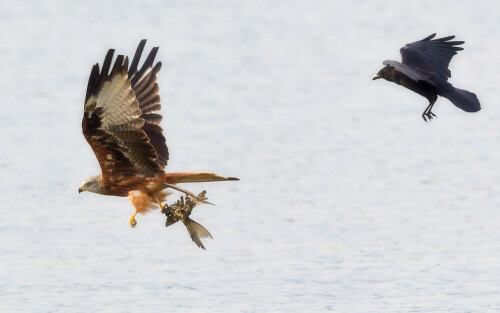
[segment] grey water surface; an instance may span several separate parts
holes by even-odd
[[[498,1],[263,1],[0,1],[0,88],[1,92],[0,171],[0,312],[490,312],[500,312],[500,112],[499,91],[500,5]],[[159,45],[158,59],[164,63],[159,76],[164,118],[162,123],[170,151],[169,171],[209,171],[242,179],[238,182],[183,185],[196,194],[206,188],[208,199],[217,205],[196,207],[192,217],[209,230],[215,239],[203,239],[207,251],[195,247],[181,223],[165,229],[165,218],[157,211],[137,218],[138,226],[132,230],[127,222],[134,209],[127,199],[76,192],[82,180],[99,172],[99,165],[81,133],[83,102],[91,65],[102,61],[108,48],[131,56],[141,38],[148,38],[147,49]],[[455,34],[465,47],[451,62],[454,86],[476,92],[484,108],[477,114],[466,114],[441,97],[433,110],[439,118],[426,124],[420,116],[427,104],[425,98],[383,80],[371,81],[385,59],[399,60],[399,47],[435,32],[440,36]]]

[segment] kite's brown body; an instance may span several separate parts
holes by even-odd
[[[158,85],[155,78],[161,67],[161,61],[153,65],[158,47],[153,48],[139,70],[138,65],[146,40],[141,40],[129,69],[128,58],[119,54],[110,72],[114,49],[109,50],[106,56],[101,71],[98,64],[93,65],[87,88],[82,125],[83,134],[95,153],[101,168],[102,173],[85,180],[79,188],[79,192],[89,191],[105,195],[128,196],[136,211],[130,219],[131,226],[135,226],[135,213],[144,213],[157,205],[161,206],[168,193],[165,189],[171,188],[192,194],[173,185],[178,183],[211,181],[238,180],[232,177],[223,177],[210,173],[166,173],[164,169],[168,162],[169,154],[160,124],[162,117],[158,112],[161,108]]]

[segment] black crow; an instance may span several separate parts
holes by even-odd
[[[429,100],[429,104],[422,116],[425,121],[430,120],[436,116],[431,110],[439,95],[447,98],[457,107],[467,112],[476,112],[481,109],[479,101],[475,94],[465,90],[454,88],[447,80],[452,75],[448,67],[451,59],[459,51],[464,49],[456,45],[462,45],[465,41],[450,41],[456,36],[450,36],[438,39],[431,40],[437,35],[435,33],[423,39],[406,45],[399,50],[402,57],[402,63],[395,61],[387,60],[382,63],[385,65],[372,80],[382,78],[407,88],[421,95]]]

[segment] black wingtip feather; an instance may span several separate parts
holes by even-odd
[[[111,65],[112,60],[115,50],[113,49],[109,49],[105,57],[101,73],[107,76],[109,72],[109,69]]]
[[[454,39],[455,37],[456,36],[452,35],[450,36],[449,36],[437,39],[435,40],[444,41],[448,41]]]
[[[162,64],[161,60],[160,62],[157,63],[154,67],[152,71],[156,73],[157,73],[161,70]]]
[[[138,46],[131,64],[131,66],[128,73],[129,77],[130,77],[136,73],[137,71],[137,67],[139,62],[144,48],[147,40],[146,39],[142,39],[144,40],[141,40]]]
[[[465,43],[465,41],[448,41],[447,44],[454,45],[461,45]]]
[[[126,56],[123,64],[123,66],[126,70],[128,67],[129,61],[128,56]]]
[[[87,88],[85,101],[87,101],[90,96],[94,93],[99,83],[99,65],[97,62],[92,68],[91,73],[89,77],[88,85]]]
[[[111,72],[111,76],[112,75],[119,72],[123,67],[124,55],[118,55],[115,61],[113,68]]]
[[[429,36],[421,40],[424,41],[428,41],[435,37],[436,35],[436,33],[434,33]]]
[[[159,47],[154,47],[150,52],[144,63],[140,69],[134,76],[131,81],[132,85],[135,85],[136,82],[140,80],[149,67],[151,67],[153,63],[157,53]]]

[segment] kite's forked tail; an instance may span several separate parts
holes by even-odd
[[[182,188],[174,185],[180,183],[201,182],[224,181],[235,181],[240,179],[233,177],[225,177],[219,176],[213,173],[166,173],[165,180],[163,184],[168,187],[184,193],[190,196],[196,200],[201,203],[208,204],[213,204],[209,202],[199,198],[191,192]]]
[[[166,173],[165,182],[169,184],[185,183],[196,182],[201,182],[224,181],[229,181],[240,180],[235,177],[225,177],[219,176],[213,173]]]

